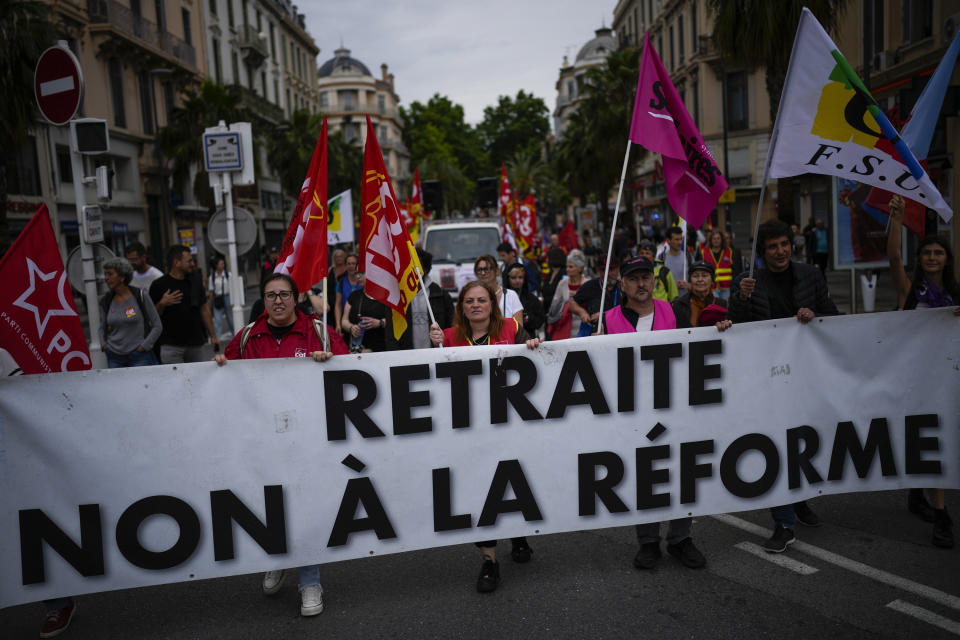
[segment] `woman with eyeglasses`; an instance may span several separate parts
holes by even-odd
[[[537,338],[532,338],[515,318],[503,316],[494,301],[497,287],[481,281],[473,281],[466,284],[460,291],[454,317],[454,327],[442,330],[438,324],[433,324],[430,329],[430,338],[433,346],[472,346],[524,344],[530,349],[536,349],[542,342]],[[476,543],[483,557],[483,564],[476,586],[478,593],[489,593],[497,588],[500,578],[500,568],[496,558],[496,539]],[[529,561],[533,552],[524,536],[511,539],[512,545],[511,558],[518,563],[524,563]]]
[[[274,273],[264,278],[261,284],[261,298],[266,308],[256,321],[244,327],[231,341],[224,354],[217,354],[214,359],[221,366],[226,364],[228,360],[297,357],[310,357],[319,363],[328,360],[334,355],[348,354],[346,346],[338,333],[327,326],[315,315],[307,315],[296,308],[299,292],[295,282],[289,275]],[[299,587],[301,599],[300,615],[305,617],[317,615],[323,611],[322,590],[319,580],[319,565],[299,567]],[[285,570],[275,570],[263,574],[262,588],[264,595],[273,595],[281,589]],[[323,338],[325,330],[329,339],[329,351],[324,351]]]
[[[486,254],[477,258],[474,265],[474,270],[477,280],[491,287],[496,293],[496,303],[502,316],[506,318],[513,317],[519,323],[523,324],[523,306],[516,292],[501,288],[497,282],[498,266],[496,259],[492,255]]]

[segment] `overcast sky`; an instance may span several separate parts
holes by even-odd
[[[483,119],[483,107],[495,104],[499,95],[514,96],[521,89],[543,98],[552,115],[556,100],[555,84],[565,53],[572,63],[577,53],[602,24],[610,27],[615,0],[488,0],[473,2],[461,0],[404,0],[394,3],[371,0],[301,0],[297,6],[306,17],[306,27],[320,48],[318,66],[330,58],[341,40],[354,58],[364,63],[375,77],[380,77],[380,63],[388,63],[402,106],[408,107],[414,100],[425,103],[437,92],[464,106],[466,121],[474,125]]]

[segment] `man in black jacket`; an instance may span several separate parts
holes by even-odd
[[[804,325],[818,316],[838,315],[839,311],[830,297],[824,276],[817,267],[792,261],[792,232],[787,224],[779,220],[772,220],[759,225],[757,246],[762,252],[766,267],[757,271],[755,279],[748,277],[749,271],[739,275],[732,284],[729,302],[728,318],[735,323],[794,317]],[[773,536],[763,544],[767,552],[780,553],[796,540],[793,529],[797,520],[809,526],[819,526],[819,519],[805,502],[770,508],[775,524]]]
[[[422,292],[418,292],[406,311],[407,328],[398,340],[394,337],[392,313],[388,313],[386,325],[385,340],[386,350],[402,350],[418,348],[428,348],[432,346],[429,339],[429,330],[431,319]],[[417,250],[423,273],[423,282],[427,289],[429,303],[436,321],[443,330],[453,325],[454,309],[452,298],[436,283],[431,281],[427,276],[432,266],[432,254],[419,248]]]

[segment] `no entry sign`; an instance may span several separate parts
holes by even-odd
[[[35,97],[40,111],[49,122],[55,125],[65,125],[75,114],[80,104],[83,92],[83,79],[81,67],[76,57],[69,50],[59,46],[54,46],[44,51],[38,60],[35,72]]]

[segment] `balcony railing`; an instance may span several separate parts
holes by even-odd
[[[194,47],[169,33],[160,30],[155,24],[132,12],[130,8],[122,5],[114,0],[88,0],[88,16],[91,23],[107,23],[119,30],[147,44],[159,49],[192,67],[196,69],[196,53]]]
[[[266,39],[261,37],[261,35],[252,25],[243,25],[236,39],[237,44],[241,50],[246,63],[254,68],[260,67],[268,56]]]

